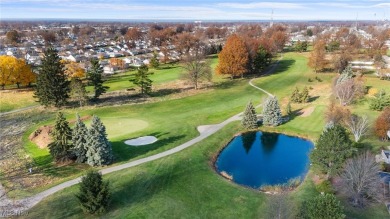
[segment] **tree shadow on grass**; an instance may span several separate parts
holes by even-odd
[[[289,70],[291,67],[292,66],[294,65],[296,61],[292,59],[283,59],[285,60],[281,60],[276,68],[274,72],[270,73],[273,74],[277,74],[282,73]]]
[[[115,162],[121,162],[126,161],[149,152],[155,150],[168,144],[172,144],[186,137],[185,135],[180,135],[176,136],[170,136],[163,138],[159,139],[158,141],[154,143],[149,145],[139,146],[133,146],[127,145],[122,141],[116,142],[112,142],[114,155],[115,155]],[[150,135],[158,138],[162,136],[169,134],[167,133],[162,133],[156,132],[158,133],[151,133]]]
[[[231,80],[222,81],[224,82],[217,83],[213,85],[214,88],[223,89],[228,89],[235,85],[236,82],[238,82],[233,79],[234,80],[229,79]]]
[[[313,102],[317,100],[320,96],[313,96],[309,98],[309,102]]]

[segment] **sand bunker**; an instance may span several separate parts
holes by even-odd
[[[124,143],[131,146],[139,146],[151,144],[157,141],[158,139],[156,137],[152,136],[142,136],[144,137],[139,137],[134,139],[126,140]]]

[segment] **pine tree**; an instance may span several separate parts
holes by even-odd
[[[71,81],[70,85],[71,91],[71,97],[79,103],[80,107],[81,107],[86,104],[86,103],[88,99],[87,92],[84,85],[80,79],[78,78],[72,78]]]
[[[89,82],[94,88],[94,100],[96,100],[100,97],[99,96],[105,93],[109,87],[105,86],[103,86],[104,81],[102,79],[103,69],[97,59],[93,59],[89,62],[91,63],[91,68],[89,72],[88,70],[88,78]]]
[[[340,202],[337,199],[333,194],[328,194],[321,195],[323,194],[321,194],[317,195],[314,199],[307,201],[305,201],[301,208],[299,218],[320,219],[341,219],[345,218],[344,209]]]
[[[309,95],[309,91],[307,87],[304,87],[304,88],[301,94],[300,95],[300,101],[301,103],[305,103],[309,102],[310,97]]]
[[[84,123],[81,120],[79,115],[77,115],[77,118],[75,126],[73,130],[72,136],[72,140],[74,147],[74,151],[76,158],[76,162],[80,163],[84,163],[86,160],[86,154],[88,149],[87,146],[88,130]]]
[[[334,125],[323,131],[318,140],[316,144],[316,148],[312,151],[311,156],[311,161],[319,167],[321,171],[327,174],[327,178],[336,174],[342,167],[346,159],[350,157],[353,153],[352,142],[349,137],[345,129],[340,125]]]
[[[97,116],[93,116],[92,121],[91,128],[90,128],[86,143],[87,145],[87,151],[86,155],[87,159],[87,163],[92,166],[98,166],[107,165],[113,162],[113,158],[112,147],[110,143],[107,138],[105,127]]]
[[[255,129],[258,127],[257,122],[257,117],[255,109],[251,101],[247,104],[247,105],[245,110],[243,114],[243,118],[241,122],[242,126],[246,129]]]
[[[61,60],[57,52],[54,48],[50,47],[45,51],[45,55],[42,60],[42,64],[40,67],[39,74],[37,75],[35,96],[38,100],[39,103],[45,106],[51,106],[60,107],[66,104],[69,97],[70,88],[69,86],[70,82],[68,81],[64,71],[64,67],[60,60]]]
[[[95,170],[89,170],[86,175],[82,177],[79,189],[79,193],[76,196],[83,210],[91,214],[97,214],[102,213],[106,211],[109,204],[110,199],[109,182],[105,182],[103,181],[101,173]]]
[[[57,114],[54,128],[51,134],[52,136],[53,142],[48,145],[50,153],[55,160],[58,161],[64,161],[68,159],[72,158],[72,146],[71,142],[72,136],[72,131],[70,127],[63,114],[64,113],[58,112]]]
[[[270,65],[272,58],[272,54],[267,51],[264,47],[260,45],[256,54],[256,56],[254,60],[254,66],[257,73],[262,73],[266,67]]]
[[[264,104],[263,109],[263,124],[269,126],[277,126],[281,124],[282,124],[282,117],[280,107],[278,101],[275,96],[268,97]]]
[[[150,61],[150,67],[156,69],[158,68],[160,63],[159,64],[158,56],[156,52],[155,53],[154,51],[153,56]]]
[[[134,74],[133,77],[130,81],[141,88],[141,94],[148,94],[151,92],[152,84],[153,81],[149,79],[149,75],[151,75],[154,73],[148,72],[149,70],[147,66],[145,65],[141,65],[143,66],[140,66],[137,72],[137,73]]]
[[[290,98],[290,102],[291,101],[295,103],[299,103],[300,101],[300,93],[298,87],[296,87],[292,94]]]

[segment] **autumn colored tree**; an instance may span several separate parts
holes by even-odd
[[[177,52],[178,51],[181,56],[184,55],[188,55],[191,49],[198,51],[200,46],[200,39],[194,35],[190,33],[186,32],[183,32],[183,33],[176,35],[175,41],[174,43],[176,47]]]
[[[61,60],[61,62],[65,67],[65,74],[66,74],[68,78],[72,79],[73,78],[80,78],[78,79],[85,77],[85,69],[81,67],[79,63],[71,61],[65,60]]]
[[[121,59],[117,58],[110,58],[109,63],[110,61],[110,66],[113,67],[114,67],[114,66],[119,68],[120,69],[124,69],[125,67],[125,61]]]
[[[10,56],[0,56],[0,86],[1,86],[3,90],[7,84],[8,85],[16,84],[19,89],[21,84],[22,85],[29,85],[33,82],[35,81],[36,76],[31,70],[30,66],[22,59],[18,59],[14,57]]]
[[[325,42],[322,40],[318,40],[315,44],[313,50],[310,54],[309,61],[308,65],[313,68],[314,68],[315,72],[316,74],[318,70],[322,70],[325,66],[326,65],[325,54]]]
[[[381,139],[385,141],[389,140],[390,136],[388,136],[388,132],[390,131],[390,107],[388,107],[384,109],[384,110],[377,119],[376,119],[374,128],[375,132],[376,135]]]
[[[141,31],[137,28],[132,28],[128,29],[125,35],[125,39],[127,40],[136,41],[141,39],[143,35]]]
[[[225,46],[218,56],[219,58],[219,62],[216,68],[216,72],[219,74],[226,74],[231,76],[231,78],[236,77],[234,76],[239,76],[243,77],[243,76],[248,70],[248,63],[249,59],[248,56],[248,52],[245,46],[245,44],[237,35],[233,34],[227,40]]]
[[[6,38],[9,43],[14,44],[18,43],[20,39],[20,33],[19,35],[18,31],[14,30],[11,30],[6,33]]]

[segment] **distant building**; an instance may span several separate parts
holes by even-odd
[[[388,150],[382,150],[381,154],[382,158],[382,159],[385,163],[390,164],[390,151]]]

